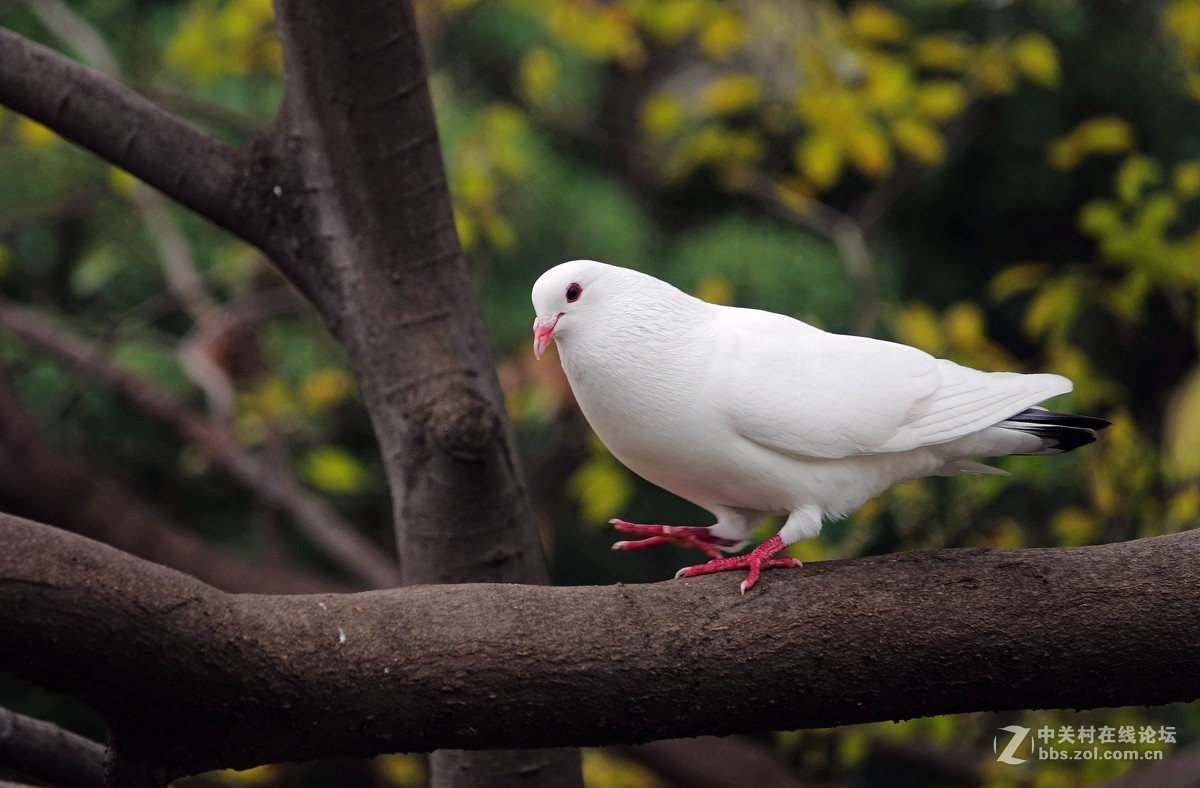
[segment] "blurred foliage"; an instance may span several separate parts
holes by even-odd
[[[560,583],[658,580],[697,557],[673,550],[611,554],[607,519],[700,524],[704,513],[632,477],[585,430],[555,360],[531,358],[529,288],[539,272],[566,258],[590,257],[648,270],[710,300],[785,312],[836,331],[857,326],[870,295],[880,302],[873,332],[982,369],[1059,371],[1075,380],[1076,391],[1053,404],[1113,419],[1098,445],[1063,457],[1001,459],[1013,479],[990,476],[902,484],[792,552],[804,560],[948,546],[1086,545],[1193,528],[1200,506],[1200,0],[1133,3],[1076,0],[834,2],[830,0],[418,0],[460,238],[472,265]],[[116,361],[202,410],[206,400],[179,356],[199,327],[167,286],[153,233],[134,210],[137,182],[14,113],[0,111],[0,285],[6,298],[38,308],[106,347]],[[289,468],[387,548],[390,505],[369,423],[339,349],[312,313],[292,298],[260,255],[185,212],[172,210],[205,287],[227,313],[251,315],[202,345],[236,391],[231,429],[244,446]],[[227,140],[271,119],[282,94],[281,57],[267,0],[81,0],[72,7],[106,38],[128,80]],[[56,447],[92,460],[216,543],[250,557],[281,546],[246,500],[209,475],[205,459],[93,384],[8,337],[0,350],[15,387]],[[1194,707],[965,715],[775,735],[770,741],[784,761],[813,779],[869,784],[897,774],[880,741],[973,755],[989,785],[1085,785],[1137,768],[1129,761],[996,763],[991,747],[1001,725],[1175,725],[1179,747],[1200,739],[1200,717]],[[17,682],[2,683],[4,703],[93,730],[88,714]],[[656,778],[625,761],[591,750],[583,761],[589,786],[649,786]],[[201,778],[213,784],[323,784],[320,770],[273,767]],[[376,785],[423,785],[427,778],[421,758],[392,756],[375,760]],[[16,2],[0,9],[0,23],[63,49],[28,6]],[[282,547],[319,570],[327,567],[313,548],[289,537]],[[937,780],[917,769],[903,779],[915,785]]]

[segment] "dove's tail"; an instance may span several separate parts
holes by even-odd
[[[1035,406],[1010,417],[996,426],[1029,434],[1042,439],[1044,445],[1040,451],[1025,452],[1031,454],[1053,454],[1067,452],[1094,442],[1097,438],[1097,432],[1109,426],[1111,422],[1101,418],[1079,415],[1059,413]]]

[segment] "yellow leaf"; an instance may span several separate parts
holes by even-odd
[[[1082,161],[1083,153],[1074,137],[1067,136],[1052,141],[1047,148],[1047,160],[1052,167],[1061,171],[1073,169]]]
[[[944,355],[943,337],[937,316],[930,307],[924,304],[913,304],[902,308],[893,320],[893,330],[898,340],[938,356]]]
[[[593,455],[568,479],[568,489],[580,504],[582,518],[589,523],[603,523],[617,515],[633,495],[633,485],[627,473],[598,441],[593,441]]]
[[[943,321],[946,333],[952,347],[969,350],[979,348],[986,344],[984,315],[978,305],[970,302],[961,302],[951,306],[946,312]]]
[[[274,418],[284,417],[294,412],[294,400],[290,388],[282,379],[275,377],[270,377],[259,386],[255,398],[258,408],[264,415]]]
[[[995,525],[990,531],[980,535],[976,541],[983,545],[997,548],[1012,549],[1025,546],[1025,535],[1019,524],[1010,518],[1004,518]]]
[[[733,289],[727,279],[719,276],[707,276],[699,283],[694,292],[695,297],[707,302],[715,304],[728,305],[732,303],[734,294]]]
[[[1045,35],[1035,32],[1028,32],[1017,38],[1012,45],[1012,57],[1017,70],[1030,80],[1044,87],[1051,88],[1056,87],[1060,81],[1061,71],[1058,52],[1054,44]]]
[[[1051,523],[1051,530],[1058,544],[1062,546],[1072,547],[1086,545],[1092,542],[1096,537],[1097,524],[1094,517],[1078,507],[1068,507],[1057,512],[1054,516]]]
[[[1082,206],[1077,217],[1077,224],[1082,231],[1094,237],[1101,238],[1124,230],[1124,224],[1119,210],[1113,202],[1106,200],[1092,200]]]
[[[669,43],[676,42],[695,30],[703,10],[701,3],[696,0],[657,0],[657,1],[634,6],[635,10],[640,12],[640,23],[648,31],[661,40]]]
[[[715,19],[706,26],[700,36],[698,44],[701,51],[706,56],[715,60],[722,60],[743,47],[746,41],[746,34],[745,25],[741,18],[735,13],[719,13]]]
[[[802,214],[810,210],[815,196],[811,184],[799,177],[792,176],[782,178],[774,184],[774,194],[779,203],[794,213]]]
[[[1048,266],[1042,263],[1031,262],[1012,265],[998,273],[987,285],[987,293],[992,302],[999,303],[1018,293],[1030,290],[1040,285],[1049,272]]]
[[[543,104],[550,98],[557,87],[560,75],[560,66],[558,57],[553,50],[546,47],[534,47],[523,55],[520,66],[519,79],[521,92],[534,104]]]
[[[1173,479],[1179,481],[1200,478],[1200,367],[1194,368],[1178,387],[1167,411],[1163,432],[1167,473]]]
[[[741,74],[733,74],[719,77],[708,83],[701,92],[700,97],[702,103],[708,112],[715,115],[732,114],[746,109],[758,103],[762,94],[762,85],[757,77]]]
[[[12,270],[14,262],[14,256],[10,248],[5,244],[0,241],[0,278],[5,277]]]
[[[893,112],[911,103],[913,87],[911,69],[902,61],[895,57],[877,56],[866,60],[867,82],[867,95],[875,107],[885,112]]]
[[[484,228],[490,243],[495,249],[502,251],[511,251],[516,243],[516,231],[508,220],[498,215],[494,215],[487,218],[484,224]]]
[[[1060,170],[1068,170],[1078,165],[1085,156],[1093,154],[1110,154],[1122,152],[1131,148],[1134,142],[1132,127],[1124,120],[1115,116],[1098,116],[1083,121],[1068,133],[1052,141],[1048,149],[1048,159],[1051,165]]]
[[[474,208],[479,209],[489,206],[493,201],[495,193],[495,181],[492,173],[478,162],[474,161],[460,167],[455,180],[456,192],[466,204]]]
[[[1200,161],[1191,161],[1178,164],[1173,173],[1173,185],[1176,193],[1185,198],[1193,198],[1200,195]]]
[[[967,104],[966,92],[960,83],[949,80],[931,80],[923,83],[916,88],[914,99],[915,106],[918,111],[934,121],[943,123],[952,119],[962,113]]]
[[[1085,151],[1089,153],[1113,153],[1122,152],[1131,148],[1133,144],[1133,131],[1128,122],[1116,116],[1100,116],[1084,121],[1072,132],[1080,141]]]
[[[1049,334],[1064,331],[1072,322],[1079,305],[1080,295],[1076,283],[1069,279],[1053,280],[1037,292],[1026,311],[1023,321],[1023,327],[1027,334],[1035,338],[1044,338]]]
[[[469,215],[455,207],[454,212],[454,216],[456,231],[463,249],[468,251],[473,248],[475,241],[475,234],[474,223]]]
[[[271,765],[263,765],[244,770],[237,770],[229,769],[212,772],[209,774],[222,784],[234,786],[254,786],[277,782],[278,776],[278,767]]]
[[[890,171],[893,163],[891,147],[886,137],[876,125],[868,122],[859,125],[851,130],[849,141],[851,159],[858,170],[868,177],[878,178]]]
[[[1137,202],[1141,197],[1145,188],[1159,180],[1161,174],[1157,163],[1149,157],[1142,155],[1132,155],[1125,160],[1118,169],[1114,178],[1114,191],[1122,202],[1127,205],[1131,205]]]
[[[1129,272],[1109,289],[1103,293],[1105,304],[1109,310],[1119,317],[1131,323],[1135,322],[1142,309],[1146,299],[1150,295],[1153,281],[1147,272],[1140,270],[1135,270]]]
[[[673,95],[664,92],[660,92],[652,95],[643,102],[641,110],[641,122],[643,127],[650,134],[657,137],[670,137],[676,135],[682,130],[685,120],[685,113],[681,102]]]
[[[57,135],[47,127],[22,115],[17,121],[16,130],[16,138],[21,144],[31,148],[39,149],[48,146],[57,139]]]
[[[1200,488],[1193,483],[1179,490],[1171,497],[1168,509],[1168,519],[1173,522],[1186,524],[1189,528],[1200,515]]]
[[[583,784],[587,786],[603,786],[607,788],[666,788],[666,784],[659,779],[654,772],[639,764],[614,755],[608,750],[585,748],[582,752],[582,764]]]
[[[300,387],[300,397],[307,410],[318,412],[325,411],[341,403],[354,393],[355,386],[352,376],[341,368],[331,367],[316,371],[306,376]]]
[[[375,761],[380,775],[394,788],[423,788],[427,783],[427,775],[421,757],[411,754],[392,754],[377,757]]]
[[[940,162],[945,157],[945,143],[937,129],[921,121],[910,118],[901,118],[895,122],[892,129],[894,137],[899,148],[922,163],[929,164]]]
[[[873,2],[856,4],[849,12],[848,21],[851,31],[860,38],[887,43],[900,43],[910,34],[910,23],[879,3]]]
[[[1016,87],[1016,72],[1010,59],[997,50],[993,50],[982,59],[974,70],[976,79],[981,90],[988,95],[1004,95],[1012,93]]]
[[[843,159],[841,149],[835,140],[823,133],[814,131],[809,133],[798,145],[795,152],[795,161],[797,169],[818,189],[825,189],[833,185],[840,178],[843,167]]]
[[[614,61],[627,68],[637,68],[645,59],[645,50],[628,14],[622,7],[607,4],[584,7],[574,4],[563,4],[553,5],[546,21],[551,33],[559,40],[594,60],[603,61]]]
[[[142,181],[121,168],[111,165],[108,169],[108,184],[113,193],[128,198]]]
[[[301,473],[316,488],[324,492],[339,494],[351,494],[362,490],[368,480],[368,473],[359,460],[346,450],[330,445],[315,448],[308,453],[301,462]]]
[[[971,53],[970,47],[952,36],[943,34],[926,36],[918,39],[913,44],[913,55],[918,65],[929,69],[958,72],[964,70],[970,61]]]

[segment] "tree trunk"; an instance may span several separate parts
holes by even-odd
[[[333,1],[278,0],[277,19],[286,61],[286,98],[280,121],[280,156],[297,171],[300,206],[287,268],[300,282],[348,353],[374,426],[388,473],[403,581],[408,585],[475,581],[545,583],[548,578],[518,464],[488,339],[457,237],[413,10],[407,1],[373,4],[368,12]],[[488,753],[442,752],[431,758],[434,786],[581,784],[577,754],[559,750]]]

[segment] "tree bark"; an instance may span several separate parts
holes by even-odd
[[[166,778],[221,767],[242,768],[266,762],[400,751],[598,745],[697,735],[827,726],[967,711],[1158,704],[1200,697],[1200,531],[1088,548],[1011,550],[959,549],[807,565],[802,571],[769,571],[759,587],[743,598],[729,574],[637,586],[559,588],[496,584],[416,587],[345,595],[283,596],[231,595],[71,533],[0,515],[0,630],[9,634],[0,667],[89,703],[107,718],[120,760]]]

